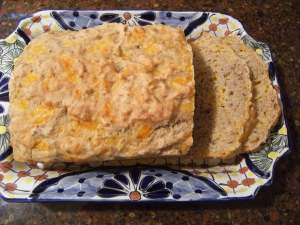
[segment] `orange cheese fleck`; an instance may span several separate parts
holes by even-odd
[[[97,126],[97,123],[96,122],[88,121],[79,121],[78,124],[81,128],[92,130],[96,130]]]
[[[43,105],[40,105],[33,109],[32,113],[31,113],[35,124],[40,125],[45,124],[49,118],[53,115],[54,111],[53,107],[51,107]]]
[[[137,42],[142,42],[142,41],[145,37],[145,30],[142,28],[138,27],[138,28],[134,30],[134,31],[130,33],[129,40],[133,42],[139,41]]]
[[[39,43],[38,44],[32,45],[31,48],[32,53],[35,53],[32,55],[39,55],[45,52],[46,50],[47,52],[47,47],[46,49],[45,44]]]
[[[185,85],[189,82],[190,82],[190,79],[186,77],[177,77],[173,79],[173,82],[174,84]]]
[[[101,40],[97,40],[93,42],[93,46],[89,49],[93,54],[102,53],[100,54],[106,55],[111,54],[111,50],[112,50],[114,45],[113,41],[109,38],[102,38]]]
[[[185,102],[180,105],[180,110],[185,113],[190,113],[194,111],[194,103],[189,101],[190,102]]]
[[[63,65],[64,71],[65,74],[64,74],[69,81],[74,83],[77,82],[78,82],[78,77],[75,70],[72,65],[72,59],[68,56],[62,56],[60,59],[61,64]]]
[[[103,82],[105,91],[108,92],[110,91],[112,86],[112,82],[106,79],[105,78]]]
[[[145,124],[138,130],[137,134],[137,138],[139,139],[143,139],[149,136],[152,130],[152,126],[149,124]]]
[[[48,150],[49,149],[49,145],[48,142],[47,142],[44,140],[41,140],[37,141],[34,147],[39,150],[43,151],[44,150]]]
[[[23,80],[23,84],[28,85],[28,86],[32,84],[33,83],[38,80],[38,76],[36,74],[32,73],[28,73],[23,79],[22,82]]]
[[[105,102],[103,108],[103,115],[107,117],[110,117],[111,115],[111,106],[109,102]]]
[[[147,44],[144,48],[145,52],[150,55],[156,54],[158,52],[159,48],[154,44]]]
[[[23,100],[21,99],[17,101],[17,105],[20,109],[24,110],[28,109],[29,104],[27,100]]]

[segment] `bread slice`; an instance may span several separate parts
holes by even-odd
[[[196,84],[196,106],[194,118],[194,143],[190,154],[193,159],[202,158],[228,158],[233,156],[238,153],[243,141],[245,132],[245,126],[251,116],[252,98],[252,84],[250,78],[250,71],[246,63],[237,56],[231,48],[220,41],[220,38],[212,37],[208,34],[204,34],[199,38],[191,43],[194,55],[195,78]]]
[[[251,79],[253,84],[253,95],[254,109],[256,113],[256,120],[250,127],[248,136],[243,144],[242,152],[250,152],[256,150],[267,138],[271,129],[276,123],[280,115],[280,108],[277,95],[275,90],[272,86],[268,73],[268,64],[264,63],[262,59],[258,56],[254,50],[246,46],[238,37],[230,36],[223,39],[222,38],[222,42],[230,47],[236,54],[240,58],[246,62],[252,73]]]
[[[10,112],[11,122],[9,127],[15,160],[25,162],[88,162],[109,160],[178,155],[183,155],[188,152],[192,144],[193,117],[194,111],[194,73],[191,47],[186,41],[184,34],[180,29],[162,25],[158,25],[139,27],[130,27],[120,24],[106,24],[97,27],[75,32],[45,33],[31,41],[17,60],[10,84]]]

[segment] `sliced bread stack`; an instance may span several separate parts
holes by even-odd
[[[229,158],[241,153],[255,151],[267,138],[268,134],[279,118],[280,110],[276,92],[272,86],[268,74],[268,67],[253,49],[246,46],[241,40],[236,37],[227,37],[223,38],[213,37],[205,32],[201,37],[191,43],[194,55],[194,59],[196,90],[194,122],[194,143],[191,150],[190,155],[193,159],[214,158],[224,159]]]

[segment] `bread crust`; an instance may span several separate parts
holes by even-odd
[[[31,41],[17,60],[10,83],[10,112],[11,122],[9,127],[15,160],[25,162],[85,162],[176,155],[183,155],[188,152],[192,143],[192,137],[194,106],[194,71],[192,61],[192,51],[181,30],[167,26],[159,25],[154,25],[142,27],[130,27],[120,24],[107,24],[76,32],[67,31],[56,33],[45,33]],[[177,145],[182,142],[186,144]]]

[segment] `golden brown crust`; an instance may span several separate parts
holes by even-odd
[[[129,27],[119,24],[108,24],[77,32],[46,33],[31,41],[17,61],[10,84],[10,112],[11,120],[10,129],[15,160],[23,161],[52,162],[56,161],[75,162],[85,162],[99,160],[109,160],[119,158],[129,158],[186,154],[191,146],[191,141],[179,148],[171,147],[187,139],[190,140],[192,135],[194,106],[194,83],[191,47],[187,44],[183,32],[178,29],[160,25],[140,27]]]

